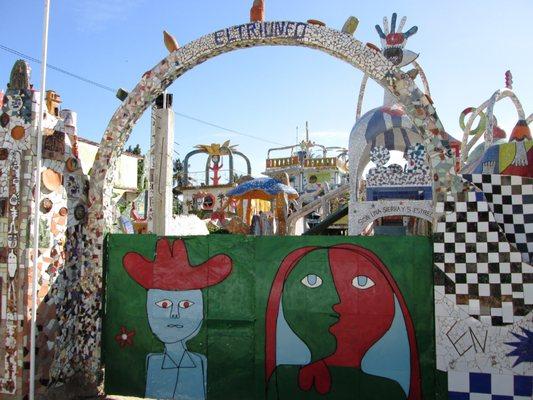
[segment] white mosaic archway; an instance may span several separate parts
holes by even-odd
[[[90,366],[84,366],[89,377],[99,370],[100,334],[99,314],[101,299],[102,277],[102,256],[104,233],[110,224],[112,215],[111,204],[112,184],[115,164],[135,123],[158,96],[180,76],[197,65],[220,54],[243,48],[265,45],[276,46],[282,45],[307,47],[319,50],[351,64],[395,95],[422,134],[434,173],[436,191],[461,191],[463,184],[453,173],[454,160],[444,141],[446,135],[429,97],[423,94],[409,76],[393,66],[381,53],[367,46],[350,35],[335,29],[301,22],[277,21],[247,23],[220,30],[202,37],[171,53],[145,74],[114,114],[104,134],[92,169],[89,196],[88,229],[88,247],[82,269],[82,280],[80,284],[85,297],[81,301],[78,319],[85,332],[94,333],[79,350],[81,359],[90,360]]]

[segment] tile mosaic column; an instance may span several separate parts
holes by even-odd
[[[29,244],[28,232],[29,226],[28,220],[31,213],[31,206],[27,200],[31,195],[31,188],[34,181],[31,154],[35,152],[35,129],[32,116],[34,109],[35,95],[29,83],[29,66],[23,61],[17,61],[12,69],[9,86],[4,97],[0,120],[0,216],[0,236],[2,240],[0,244],[0,279],[1,283],[0,358],[2,365],[0,369],[0,393],[3,398],[19,398],[24,394],[23,379],[24,346],[28,343],[27,330],[28,302],[24,292],[28,278],[27,269],[28,259],[25,251]]]
[[[163,236],[168,234],[170,226],[172,222],[172,209],[173,195],[172,191],[173,175],[174,131],[174,113],[172,109],[172,95],[166,93],[159,96],[152,106],[150,152],[148,206],[148,231]]]
[[[65,120],[43,108],[45,115],[43,123],[43,161],[37,174],[35,153],[36,147],[39,93],[31,88],[29,81],[29,68],[24,61],[18,61],[14,67],[9,87],[4,98],[0,121],[0,269],[2,317],[0,323],[0,356],[3,368],[0,368],[0,398],[22,398],[27,394],[29,382],[31,299],[33,276],[33,214],[36,206],[33,199],[33,190],[37,177],[42,180],[39,229],[38,287],[37,292],[36,387],[37,394],[43,392],[49,384],[69,376],[63,372],[71,365],[71,357],[64,356],[64,351],[73,341],[73,337],[79,337],[79,331],[73,335],[67,327],[75,306],[71,299],[80,293],[77,284],[78,259],[83,251],[83,238],[81,232],[86,213],[87,178],[83,174],[75,153],[76,127],[72,113],[63,113]],[[47,103],[60,98],[54,93],[47,93]]]

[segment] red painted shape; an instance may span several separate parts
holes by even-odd
[[[183,240],[175,240],[171,246],[167,237],[157,240],[156,249],[156,255],[154,260],[149,260],[135,252],[128,252],[123,259],[123,266],[131,277],[142,286],[147,289],[176,290],[189,290],[200,289],[215,285],[221,282],[232,272],[232,261],[230,257],[223,254],[219,254],[196,266],[190,264],[186,247]]]
[[[118,344],[121,348],[125,348],[127,346],[131,346],[134,344],[133,341],[133,337],[135,336],[136,332],[135,330],[129,331],[128,331],[126,327],[122,326],[121,327],[119,332],[116,336],[115,334],[115,339]]]
[[[219,185],[220,178],[219,173],[220,170],[223,166],[223,164],[219,164],[218,162],[213,162],[213,166],[208,168],[213,171],[213,178],[211,178],[213,182],[213,186],[215,186]]]
[[[333,305],[333,310],[339,314],[339,321],[330,328],[330,332],[335,335],[337,342],[337,348],[334,354],[327,358],[327,364],[332,365],[360,368],[362,358],[369,348],[379,340],[390,327],[394,316],[394,299],[392,289],[389,285],[386,278],[374,265],[370,260],[362,256],[354,256],[354,251],[348,248],[332,248],[329,252],[330,267],[340,300],[339,304]],[[352,281],[359,276],[364,276],[368,278],[367,285],[372,281],[374,285],[366,289],[360,289],[353,286]],[[355,335],[358,340],[353,340]]]
[[[521,166],[512,164],[512,163],[499,174],[503,175],[511,175],[520,176],[528,178],[533,178],[533,147],[527,151],[527,164]],[[521,144],[517,144],[517,146],[519,145]]]
[[[281,299],[284,283],[291,271],[302,258],[311,251],[318,248],[309,246],[297,249],[287,255],[278,269],[271,288],[266,310],[265,323],[265,380],[267,383],[276,367],[276,329]]]
[[[318,361],[300,369],[298,379],[299,386],[302,390],[307,391],[311,390],[314,385],[318,393],[324,395],[330,391],[331,383],[331,376],[329,370],[329,368],[323,360]]]
[[[386,36],[386,41],[387,45],[400,45],[404,40],[404,34],[402,33],[391,33]]]

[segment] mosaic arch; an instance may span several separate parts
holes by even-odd
[[[319,50],[351,64],[396,96],[422,134],[434,174],[436,192],[462,191],[463,185],[453,171],[454,161],[445,141],[446,135],[430,99],[420,90],[409,76],[395,67],[377,51],[367,46],[350,35],[335,29],[301,22],[276,21],[247,23],[220,30],[202,37],[169,54],[152,69],[143,74],[142,78],[114,114],[104,134],[92,169],[89,196],[88,228],[89,248],[82,270],[82,285],[86,296],[81,306],[87,310],[80,312],[81,324],[91,331],[99,331],[99,311],[102,268],[102,248],[104,233],[112,217],[111,206],[112,180],[116,162],[135,123],[158,96],[179,77],[197,65],[218,55],[242,48],[265,45],[276,46],[301,46]],[[89,344],[89,353],[83,357],[92,359],[91,371],[99,370],[99,338]]]

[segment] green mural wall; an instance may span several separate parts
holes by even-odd
[[[143,397],[147,394],[156,397],[227,399],[336,399],[433,398],[435,394],[435,364],[432,244],[427,237],[252,237],[230,235],[215,235],[183,238],[184,248],[173,244],[174,239],[160,240],[156,251],[157,237],[152,235],[109,235],[106,242],[106,296],[103,332],[103,358],[105,365],[105,389],[107,393]],[[174,340],[164,338],[168,330],[183,332],[190,328],[181,353]],[[192,266],[176,266],[171,263],[188,263]],[[160,252],[168,252],[166,262]]]

